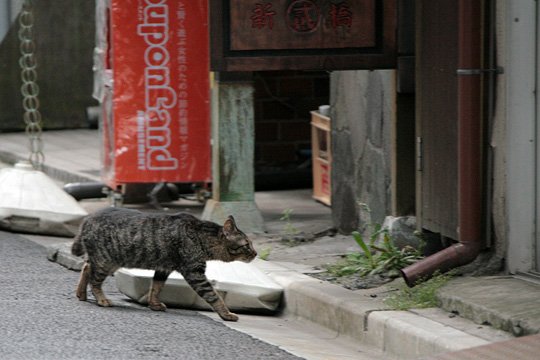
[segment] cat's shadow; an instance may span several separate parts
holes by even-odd
[[[162,314],[165,316],[174,314],[184,316],[200,316],[196,310],[184,309],[185,308],[168,307],[166,311],[156,311],[152,310],[144,304],[141,304],[130,298],[110,297],[113,305],[112,307],[100,307],[97,305],[97,301],[93,298],[88,298],[86,302],[92,306],[98,307],[100,309],[104,311],[125,311],[138,312],[142,311],[155,314],[157,315]]]

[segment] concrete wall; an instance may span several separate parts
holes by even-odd
[[[504,162],[495,174],[495,179],[500,185],[496,189],[505,196],[504,200],[495,198],[503,209],[495,213],[494,224],[501,223],[507,225],[498,232],[504,231],[503,243],[506,247],[507,270],[512,273],[530,270],[537,267],[534,263],[534,244],[538,243],[536,222],[537,202],[537,153],[538,141],[537,126],[538,116],[537,111],[536,84],[537,58],[535,52],[538,40],[537,36],[537,2],[532,0],[512,1],[497,1],[499,14],[498,25],[501,40],[499,40],[499,65],[504,66],[504,75],[500,76],[497,101],[502,107],[497,110],[497,117],[507,124],[503,130],[505,135]]]
[[[364,71],[343,71],[333,72],[331,76],[331,91],[330,95],[332,126],[332,213],[335,226],[343,233],[362,228],[371,223],[383,223],[385,216],[391,214],[391,130],[395,115],[395,70]],[[365,211],[364,203],[371,211]]]

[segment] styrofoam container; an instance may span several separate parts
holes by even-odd
[[[206,275],[213,286],[222,296],[230,310],[240,312],[252,312],[271,313],[276,311],[282,298],[283,288],[274,282],[265,274],[252,264],[240,262],[227,263],[216,261],[209,261],[207,265]],[[168,306],[173,307],[204,309],[211,309],[209,305],[201,298],[195,292],[187,283],[181,274],[174,271],[168,278],[159,296],[160,300]],[[120,292],[139,303],[147,305],[147,296],[154,273],[154,270],[131,269],[121,268],[115,274],[116,284]]]

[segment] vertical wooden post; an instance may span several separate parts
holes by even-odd
[[[216,73],[215,80],[212,85],[212,162],[213,194],[212,199],[207,202],[202,217],[207,220],[223,223],[228,215],[233,215],[240,229],[246,232],[264,232],[264,222],[254,200],[254,111],[253,94],[254,90],[251,78],[251,73]]]

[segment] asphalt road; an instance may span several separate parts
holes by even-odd
[[[47,260],[44,248],[18,235],[0,231],[0,359],[165,359],[282,359],[300,359],[276,347],[226,327],[221,321],[215,321],[194,311],[168,308],[167,312],[155,312],[130,301],[115,289],[112,279],[108,279],[104,290],[116,306],[110,308],[99,308],[90,294],[88,302],[79,302],[74,294],[79,275]]]

